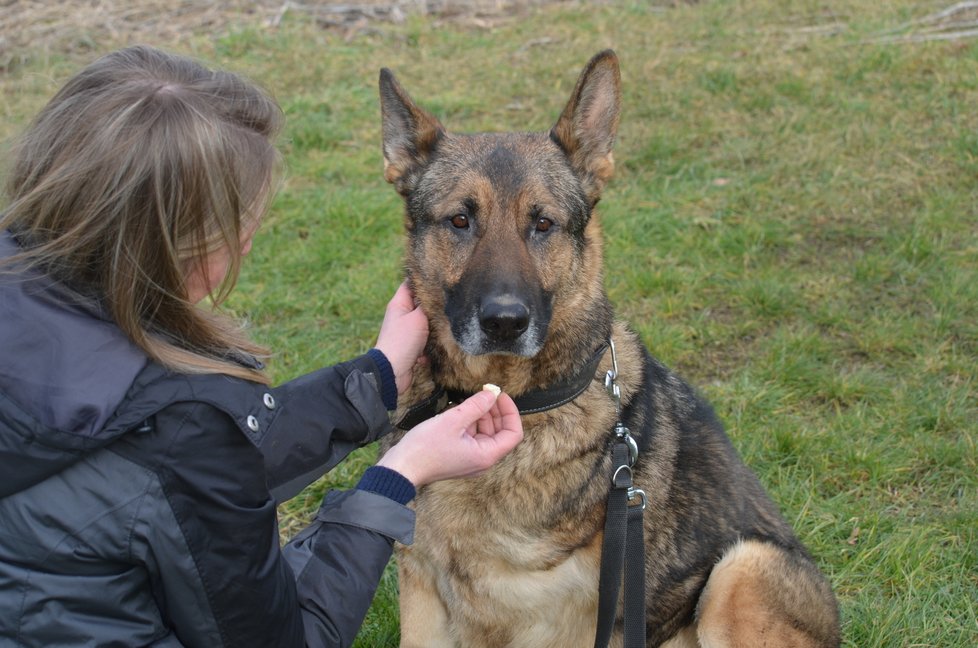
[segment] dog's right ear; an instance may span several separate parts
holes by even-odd
[[[411,191],[411,172],[427,163],[437,143],[445,133],[445,129],[435,117],[415,104],[399,84],[390,70],[385,68],[380,71],[379,85],[382,119],[384,170],[385,179],[394,185],[398,192],[405,195]]]

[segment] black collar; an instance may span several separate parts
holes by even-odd
[[[589,386],[594,377],[599,363],[608,345],[604,342],[595,352],[585,366],[577,374],[556,383],[544,389],[534,390],[521,395],[513,400],[521,414],[530,414],[546,411],[561,406],[574,400]],[[454,404],[460,403],[473,394],[466,392],[449,389],[436,385],[435,391],[432,395],[410,408],[396,425],[399,429],[408,430],[420,423],[438,414]]]

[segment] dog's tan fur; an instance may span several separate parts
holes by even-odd
[[[614,319],[603,288],[601,230],[594,207],[613,170],[612,144],[617,127],[620,93],[617,57],[605,51],[588,63],[555,127],[547,134],[454,135],[413,102],[386,70],[381,77],[386,177],[406,199],[407,268],[415,294],[430,319],[429,366],[419,367],[411,391],[400,399],[410,405],[441,387],[475,392],[490,381],[515,397],[577,373],[608,336],[615,342],[624,419],[645,447],[635,470],[636,485],[646,492],[647,618],[648,645],[681,648],[838,646],[839,640],[836,603],[828,585],[753,476],[741,463],[706,404],[683,382],[652,358],[626,324]],[[401,645],[408,648],[592,647],[594,641],[604,509],[610,483],[609,442],[617,411],[601,380],[612,364],[606,352],[590,386],[575,401],[544,412],[524,415],[525,441],[491,470],[476,478],[440,482],[421,489],[416,499],[417,524],[414,544],[397,550],[401,596]],[[515,301],[532,305],[527,333],[507,329],[505,336],[471,313],[497,292],[505,305]],[[621,646],[620,619],[611,646]]]

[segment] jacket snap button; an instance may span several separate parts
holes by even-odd
[[[247,425],[252,431],[257,432],[259,429],[259,423],[256,417],[250,414],[247,418]]]
[[[267,409],[274,409],[275,405],[275,400],[273,396],[269,393],[265,393],[263,396],[263,402]]]

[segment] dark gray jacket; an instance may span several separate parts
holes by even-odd
[[[378,390],[380,368],[370,354],[271,388],[220,375],[193,376],[173,374],[145,358],[113,324],[66,302],[63,294],[45,280],[0,274],[0,571],[0,646],[344,646],[352,643],[396,540],[411,542],[414,513],[383,495],[360,489],[329,493],[312,524],[283,548],[279,547],[275,504],[295,494],[354,449],[389,431],[388,415]],[[0,235],[0,257],[10,254],[13,243]]]

